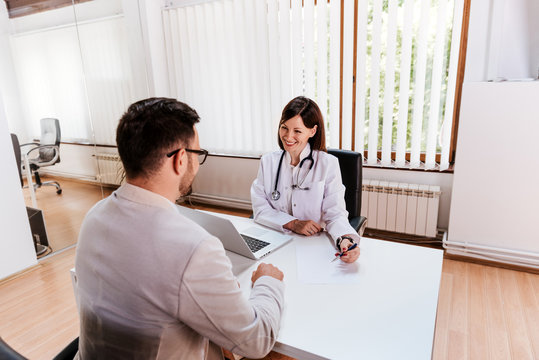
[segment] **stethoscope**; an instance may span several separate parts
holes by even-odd
[[[276,179],[274,189],[271,194],[272,201],[276,201],[280,199],[280,193],[277,189],[279,180],[280,172],[282,164],[286,151],[283,151],[280,158],[276,176]],[[314,150],[311,148],[309,155],[302,160],[299,164],[298,177],[299,175],[299,171],[306,160],[310,160],[311,163],[308,170],[309,171],[311,170],[314,164],[314,159],[312,155]],[[297,188],[303,190],[309,190],[309,187],[302,188],[300,184],[292,185],[292,188]],[[303,183],[307,175],[306,174],[301,183]]]

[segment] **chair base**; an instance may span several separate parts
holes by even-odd
[[[57,194],[61,194],[62,192],[62,190],[60,184],[56,181],[45,181],[47,182],[34,183],[33,188],[34,186],[34,191],[43,186],[52,186],[56,187],[57,190],[56,191]],[[26,185],[22,188],[28,188],[28,185]]]
[[[56,181],[45,181],[47,182],[43,182],[40,186],[37,187],[46,186],[52,186],[56,187],[57,191],[56,189],[57,194],[61,194],[62,192],[62,190],[60,184]]]
[[[43,255],[44,253],[48,251],[49,248],[48,247],[41,244],[35,244],[36,250],[36,255],[39,256]]]

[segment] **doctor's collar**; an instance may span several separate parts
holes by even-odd
[[[308,141],[305,147],[300,154],[300,162],[307,157],[308,157],[311,151],[311,146],[309,142]],[[285,151],[285,163],[291,166],[291,157],[288,151]]]

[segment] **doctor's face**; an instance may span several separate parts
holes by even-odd
[[[282,142],[284,149],[293,155],[299,155],[306,145],[309,139],[315,135],[317,130],[316,124],[313,128],[308,128],[305,126],[301,116],[297,115],[296,116],[286,121],[280,125],[279,132],[279,136]]]

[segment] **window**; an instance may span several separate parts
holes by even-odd
[[[282,108],[294,96],[303,95],[313,98],[326,116],[329,146],[366,152],[367,163],[373,165],[446,169],[448,166],[464,0],[346,0],[342,1],[288,0],[217,0],[193,2],[163,9],[163,16],[171,95],[193,106],[203,119],[199,126],[202,141],[212,152],[245,155],[258,155],[276,148],[277,125]]]
[[[21,99],[24,99],[23,121],[27,135],[31,138],[38,138],[40,133],[39,119],[46,117],[59,118],[62,131],[62,140],[103,145],[115,145],[115,132],[118,121],[129,105],[143,93],[137,87],[136,78],[128,48],[129,43],[126,20],[123,14],[120,1],[104,0],[100,2],[90,0],[72,8],[66,7],[49,11],[48,18],[56,21],[58,25],[43,27],[39,21],[40,13],[18,18],[16,25],[32,29],[25,31],[14,31],[11,35],[11,46]],[[87,15],[102,12],[108,15],[96,18]],[[74,12],[83,19],[79,21],[74,17]],[[17,26],[13,26],[13,30],[18,30]]]

